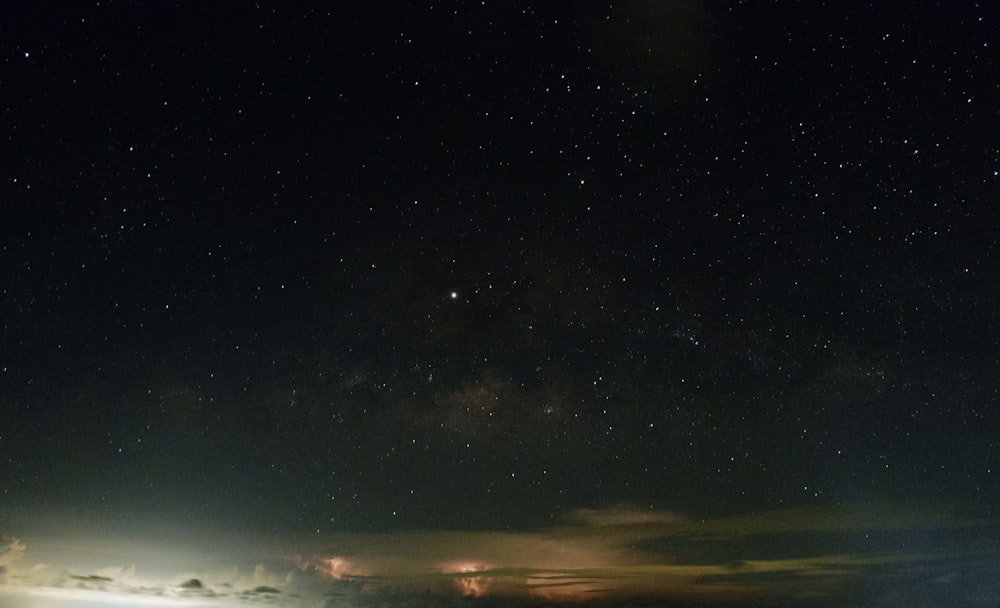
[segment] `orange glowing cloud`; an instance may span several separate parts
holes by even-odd
[[[910,509],[903,514],[890,505],[878,504],[807,510],[802,509],[697,520],[671,512],[640,509],[622,505],[604,509],[580,509],[569,514],[567,525],[534,532],[416,531],[385,534],[348,534],[329,537],[328,542],[337,549],[308,562],[331,580],[363,580],[366,589],[432,590],[444,594],[553,602],[578,602],[647,597],[699,600],[753,601],[777,597],[794,598],[802,594],[836,595],[865,568],[881,568],[910,558],[922,564],[926,556],[877,555],[864,557],[845,554],[763,559],[728,558],[716,563],[678,563],[679,557],[667,550],[675,540],[686,545],[711,543],[717,551],[739,537],[766,538],[771,534],[823,533],[849,533],[864,530],[907,530],[929,525],[936,527],[961,527],[978,524],[970,520],[948,516],[941,511]]]
[[[663,534],[660,528],[688,521],[677,514],[617,506],[612,508],[575,511],[569,518],[571,525],[534,532],[509,533],[478,531],[421,531],[386,534],[350,534],[333,536],[328,541],[336,550],[300,562],[301,567],[310,567],[333,580],[377,581],[379,585],[415,589],[435,589],[463,596],[525,598],[552,601],[574,601],[610,595],[633,583],[636,575],[626,576],[614,569],[662,563],[672,557],[660,554],[652,555],[636,547],[645,535],[651,539]]]
[[[337,580],[348,578],[364,577],[369,575],[369,571],[359,565],[354,561],[342,556],[319,557],[312,563],[299,560],[300,567],[308,567],[311,565],[315,570],[332,579]]]

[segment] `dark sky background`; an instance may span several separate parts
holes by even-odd
[[[1000,244],[1000,23],[988,2],[676,2],[428,2],[307,3],[153,2],[6,3],[0,15],[0,523],[46,516],[134,534],[156,527],[305,535],[425,530],[532,531],[556,525],[578,509],[626,508],[707,517],[882,501],[921,506],[948,503],[992,515],[1000,496]]]

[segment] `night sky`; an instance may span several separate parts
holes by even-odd
[[[470,602],[792,602],[796,605],[981,606],[1000,603],[1000,241],[1000,13],[987,2],[464,2],[105,2],[5,2],[0,19],[0,606],[95,606],[113,595],[181,605],[378,606]]]

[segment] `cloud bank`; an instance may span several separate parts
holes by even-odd
[[[384,533],[349,533],[303,537],[220,537],[182,548],[112,538],[8,539],[0,549],[0,608],[84,606],[88,602],[198,606],[268,605],[298,607],[453,606],[455,602],[521,605],[552,602],[597,605],[628,601],[709,602],[718,605],[764,602],[826,605],[860,601],[888,605],[946,597],[950,605],[971,606],[1000,600],[1000,590],[990,574],[1000,568],[998,522],[952,510],[883,503],[756,513],[721,518],[698,518],[622,505],[570,512],[563,525],[541,530],[516,532],[419,530]]]

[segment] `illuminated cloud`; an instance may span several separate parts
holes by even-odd
[[[0,552],[0,562],[8,571],[0,580],[0,608],[76,607],[88,602],[218,607],[270,604],[295,608],[323,605],[340,608],[396,605],[447,606],[461,597],[505,604],[606,602],[645,598],[671,602],[708,601],[719,603],[788,602],[807,605],[868,598],[883,591],[877,580],[901,581],[929,595],[946,594],[1000,600],[1000,589],[987,586],[988,574],[998,564],[997,547],[986,541],[971,542],[978,531],[998,528],[995,520],[971,517],[954,510],[881,503],[754,513],[730,517],[701,519],[624,505],[571,512],[562,526],[527,532],[469,531],[405,531],[390,533],[349,533],[295,538],[241,537],[205,539],[182,548],[106,538],[38,541],[7,541]],[[914,539],[935,538],[928,550],[915,550]]]
[[[572,602],[648,597],[687,600],[763,601],[845,596],[859,580],[893,569],[927,572],[927,580],[942,576],[940,571],[956,554],[949,551],[931,553],[907,552],[887,544],[912,531],[922,534],[929,530],[958,532],[976,526],[996,526],[996,522],[971,518],[950,510],[879,503],[757,513],[714,519],[692,519],[672,512],[639,509],[625,505],[571,512],[566,526],[528,533],[434,531],[371,535],[343,535],[329,538],[338,554],[299,562],[341,582],[353,581],[359,596],[379,590],[432,590],[438,594],[547,601]],[[772,556],[785,542],[797,547],[818,536],[838,538],[837,552],[825,554],[822,547],[793,550],[790,555]],[[858,533],[871,542],[879,551],[849,544]],[[706,557],[715,554],[730,556],[713,561]],[[692,560],[692,550],[705,552]]]
[[[0,559],[9,564],[7,576],[0,578],[0,608],[65,608],[81,606],[113,605],[212,606],[222,607],[270,603],[273,598],[286,595],[304,601],[310,597],[316,606],[323,594],[319,584],[324,580],[317,574],[304,573],[282,560],[283,571],[276,571],[260,563],[249,569],[226,565],[205,566],[198,570],[185,570],[164,576],[161,568],[148,568],[150,564],[162,563],[164,556],[159,554],[156,546],[146,545],[145,553],[137,552],[133,543],[105,538],[96,539],[50,540],[39,543],[49,551],[46,557],[55,557],[55,566],[30,562],[34,556],[29,544],[10,540],[0,554]],[[106,561],[116,553],[135,558],[137,563],[129,566],[111,565]],[[189,547],[187,553],[189,563],[198,563],[206,552],[204,547]],[[214,559],[238,561],[248,546],[240,545],[231,556],[214,555]],[[258,557],[267,558],[271,555],[265,550]]]

